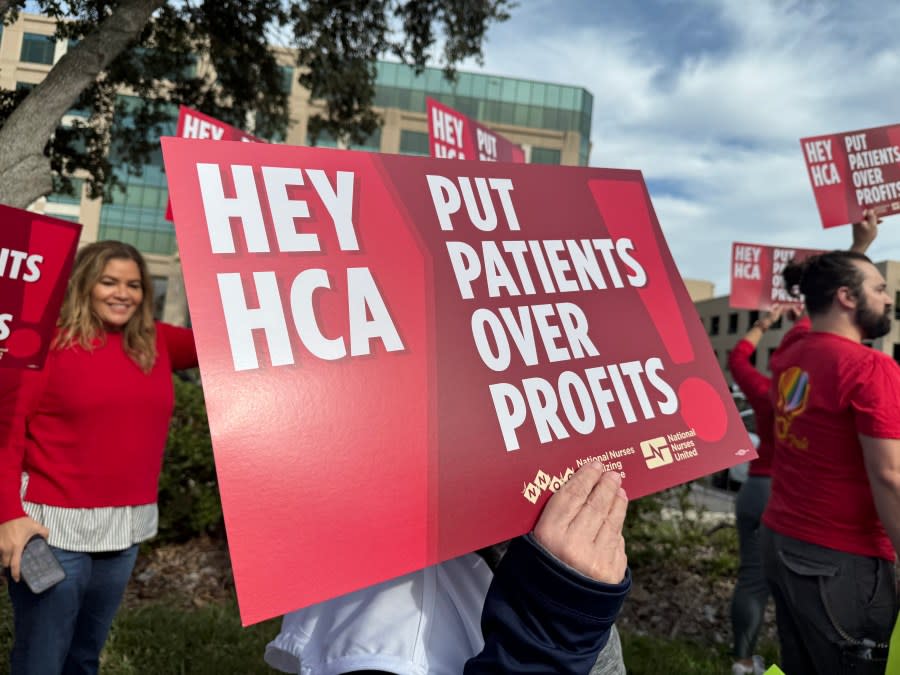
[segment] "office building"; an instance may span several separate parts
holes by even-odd
[[[427,156],[429,152],[424,98],[428,95],[487,125],[524,148],[531,163],[587,165],[590,152],[590,131],[594,98],[585,88],[460,71],[454,83],[446,80],[441,69],[427,68],[419,75],[402,63],[378,62],[375,105],[384,125],[362,144],[351,149]],[[140,176],[130,176],[123,169],[116,170],[125,192],[115,192],[110,202],[88,199],[82,182],[76,179],[77,196],[53,194],[34,203],[32,209],[83,223],[82,243],[105,239],[119,239],[133,244],[146,255],[153,276],[159,317],[179,324],[186,320],[186,306],[173,227],[164,217],[168,194],[160,155],[154,157]],[[55,21],[46,17],[23,13],[16,22],[0,31],[0,88],[11,89],[35,86],[67,50],[67,42],[54,40]],[[297,82],[289,51],[278,51],[278,59],[284,64],[285,86],[290,88],[290,125],[283,142],[293,145],[308,145],[307,122],[319,109]],[[318,145],[336,147],[334,140],[326,138],[318,140]],[[174,134],[176,110],[170,132]]]

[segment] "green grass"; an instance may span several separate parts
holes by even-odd
[[[223,605],[187,610],[166,603],[156,603],[120,611],[103,654],[101,672],[105,675],[142,675],[150,673],[165,675],[189,675],[274,674],[262,659],[265,646],[277,633],[280,621],[272,620],[245,629],[240,626],[236,604],[230,602]],[[621,638],[629,675],[658,675],[662,673],[676,673],[680,675],[718,675],[728,670],[731,662],[726,646],[713,646],[639,635],[623,632]],[[12,615],[8,600],[4,598],[0,603],[0,674],[8,671],[7,657],[12,639]],[[759,646],[768,664],[776,662],[777,647],[770,643]]]
[[[194,674],[199,675],[262,674],[271,675],[277,672],[267,666],[263,660],[264,647],[278,632],[280,620],[273,620],[245,628],[241,627],[236,604],[232,601],[222,605],[215,605],[189,610],[162,602],[121,610],[114,623],[101,659],[101,674],[106,675],[137,675],[154,674],[167,675]],[[4,589],[0,603],[0,673],[8,671],[8,656],[12,641],[12,611]]]
[[[629,675],[659,675],[665,673],[684,675],[720,675],[726,672],[730,672],[731,658],[726,646],[712,646],[683,641],[636,635],[623,632],[621,636],[626,667]],[[777,645],[770,643],[759,644],[759,650],[768,665],[777,662]]]

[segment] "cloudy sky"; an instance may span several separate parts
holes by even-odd
[[[717,294],[728,294],[730,242],[742,241],[816,248],[845,248],[850,242],[850,227],[821,229],[798,140],[802,137],[900,123],[900,44],[895,33],[900,21],[900,3],[884,0],[837,2],[750,0],[642,0],[638,2],[599,1],[522,0],[509,21],[491,29],[485,51],[484,72],[583,86],[594,95],[591,166],[642,169],[649,187],[657,214],[682,275],[715,281]],[[875,259],[900,259],[900,215],[885,220],[880,237],[869,251]]]

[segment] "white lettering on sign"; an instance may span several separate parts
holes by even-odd
[[[494,135],[480,128],[476,128],[476,139],[479,156],[479,160],[484,161],[496,161],[498,156],[497,145],[497,137]]]
[[[808,161],[811,164],[819,163],[832,160],[832,156],[831,139],[825,139],[827,140],[811,141],[805,142],[805,149]]]
[[[519,223],[510,196],[513,187],[510,179],[486,178],[480,177],[472,179],[465,177],[458,178],[458,183],[443,176],[427,175],[427,180],[442,230],[452,230],[453,226],[450,216],[458,212],[464,200],[469,221],[479,229],[486,232],[496,229],[498,222],[497,212],[492,197],[492,191],[497,193],[508,230],[520,230]],[[477,200],[472,187],[473,179],[478,193]]]
[[[281,288],[274,270],[252,272],[252,282],[233,272],[217,274],[217,280],[235,371],[260,368],[254,332],[262,331],[273,367],[295,363],[295,354],[283,298],[289,298],[288,308],[296,337],[309,354],[324,361],[372,354],[372,341],[379,340],[388,352],[404,350],[403,343],[371,272],[367,267],[352,266],[345,270],[345,292],[333,290],[328,270],[311,267],[297,273],[287,288]],[[259,171],[266,198],[264,207],[253,167],[242,165],[222,167],[216,164],[197,163],[197,170],[204,213],[212,252],[216,254],[234,254],[236,250],[233,227],[241,227],[247,253],[268,253],[272,250],[265,222],[271,222],[277,251],[314,253],[322,250],[319,234],[312,231],[298,231],[298,222],[320,227],[325,219],[334,230],[340,252],[357,252],[360,247],[353,219],[354,199],[354,173],[339,170],[330,178],[324,170],[262,166]],[[327,336],[322,328],[319,297],[328,292],[346,305],[348,328],[346,335]],[[223,181],[223,170],[230,175],[232,186],[226,191]],[[256,307],[251,307],[247,300],[248,288],[256,298]],[[317,198],[316,209],[310,209],[310,197]]]
[[[231,217],[240,220],[249,253],[270,253],[270,246],[264,223],[262,207],[252,167],[241,165],[230,166],[235,196],[226,196],[219,165],[198,163],[197,168],[203,205],[213,253],[235,253]],[[290,199],[287,188],[304,185],[303,172],[300,168],[261,167],[271,217],[275,228],[278,250],[284,252],[311,252],[320,250],[318,236],[314,233],[301,233],[296,230],[296,219],[310,219],[307,199]],[[352,172],[337,171],[335,188],[322,170],[305,170],[315,191],[331,218],[341,250],[354,251],[359,249],[355,229],[352,221],[354,176]]]
[[[837,167],[833,160],[831,138],[815,141],[808,141],[803,144],[808,163],[811,177],[815,187],[820,187],[840,184],[841,180]]]
[[[569,428],[583,436],[592,433],[600,426],[607,429],[615,427],[618,420],[629,424],[637,421],[636,402],[644,419],[653,419],[656,413],[671,415],[678,411],[679,403],[675,390],[659,375],[663,370],[661,358],[653,357],[644,362],[635,361],[588,368],[581,372],[563,371],[555,382],[541,377],[524,378],[519,385],[503,382],[489,385],[492,401],[507,451],[517,450],[520,446],[517,432],[526,422],[530,414],[540,442],[544,444],[570,437]],[[648,385],[655,394],[652,402],[648,393]]]
[[[184,138],[207,139],[220,140],[224,137],[225,128],[186,113],[184,120],[182,135]]]
[[[520,449],[519,431],[530,422],[541,444],[569,437],[571,433],[586,435],[623,421],[627,424],[677,412],[679,405],[676,393],[661,375],[665,367],[659,357],[561,372],[556,377],[530,377],[488,385],[503,444],[508,452]],[[645,286],[649,280],[633,243],[629,238],[498,240],[493,237],[475,241],[446,240],[447,253],[462,299],[561,293],[571,294]],[[514,365],[529,368],[544,364],[564,364],[574,360],[599,357],[600,351],[590,333],[588,316],[576,301],[473,309],[470,326],[477,353],[487,368],[501,374]],[[494,233],[499,227],[514,233],[523,230],[513,204],[514,187],[511,179],[426,176],[439,230],[446,233],[470,226],[479,232]],[[758,260],[760,252],[749,249],[743,254]]]
[[[43,262],[43,256],[39,254],[30,254],[26,251],[12,249],[0,247],[0,278],[5,278],[27,282],[37,282],[40,278],[41,274],[39,265]]]
[[[447,144],[463,147],[463,131],[464,121],[460,118],[445,112],[437,108],[432,108],[432,119],[435,138]]]
[[[239,273],[221,273],[217,275],[222,304],[235,370],[257,369],[259,365],[253,330],[261,330],[266,340],[272,365],[277,366],[293,364],[295,360],[278,282],[274,272],[253,272],[253,284],[258,303],[256,308],[249,308],[243,282]],[[371,341],[379,338],[387,352],[404,350],[404,346],[369,269],[363,267],[346,269],[346,300],[349,325],[349,355],[353,357],[371,354]],[[314,356],[323,360],[336,360],[348,355],[346,336],[328,337],[322,332],[315,297],[316,292],[331,290],[327,271],[322,269],[306,269],[295,277],[290,288],[290,309],[296,333],[304,347]]]
[[[809,166],[814,184],[817,187],[840,184],[841,180],[836,165],[830,162],[829,163]]]

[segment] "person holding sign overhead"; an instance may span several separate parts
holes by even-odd
[[[774,414],[769,396],[771,379],[756,369],[749,360],[763,335],[782,315],[784,308],[776,304],[767,315],[757,321],[730,353],[728,366],[734,380],[746,397],[756,417],[756,426],[760,441],[758,449],[759,457],[750,464],[750,475],[738,494],[735,506],[740,548],[740,565],[731,607],[735,662],[732,667],[732,675],[757,674],[764,670],[762,658],[753,654],[769,595],[760,557],[759,534],[762,516],[769,498],[774,448]],[[851,251],[863,254],[875,239],[879,221],[873,212],[866,212],[864,220],[853,225]],[[778,349],[783,349],[809,330],[809,319],[805,316],[786,334]],[[797,310],[790,308],[787,313],[792,314]]]
[[[134,565],[139,543],[155,535],[157,527],[157,485],[174,399],[170,372],[198,365],[192,331],[153,321],[153,285],[143,258],[133,246],[115,241],[100,241],[84,247],[77,255],[51,350],[43,371],[25,371],[20,387],[0,387],[0,529],[0,563],[10,568],[9,591],[14,611],[15,641],[11,656],[12,673],[97,673],[100,653]],[[36,595],[20,579],[20,562],[24,546],[34,534],[46,537],[66,576],[62,582]]]
[[[880,272],[862,253],[835,251],[815,256],[785,270],[785,280],[802,291],[811,320],[810,330],[773,356],[771,398],[775,411],[775,460],[771,497],[763,518],[762,539],[763,566],[775,601],[782,664],[788,673],[883,673],[887,643],[899,609],[893,567],[900,545],[900,416],[895,405],[900,392],[900,370],[891,358],[861,343],[884,335],[890,328],[891,300]]]
[[[734,640],[734,661],[732,675],[760,675],[764,670],[762,658],[754,652],[769,593],[762,570],[758,542],[760,521],[768,499],[770,490],[772,457],[774,450],[774,416],[768,396],[771,380],[753,366],[750,359],[764,333],[782,317],[783,307],[777,304],[765,316],[757,320],[729,354],[728,366],[734,380],[744,394],[755,415],[757,432],[759,436],[758,457],[750,463],[749,476],[740,489],[735,503],[736,521],[739,538],[740,563],[731,605],[731,617]]]

